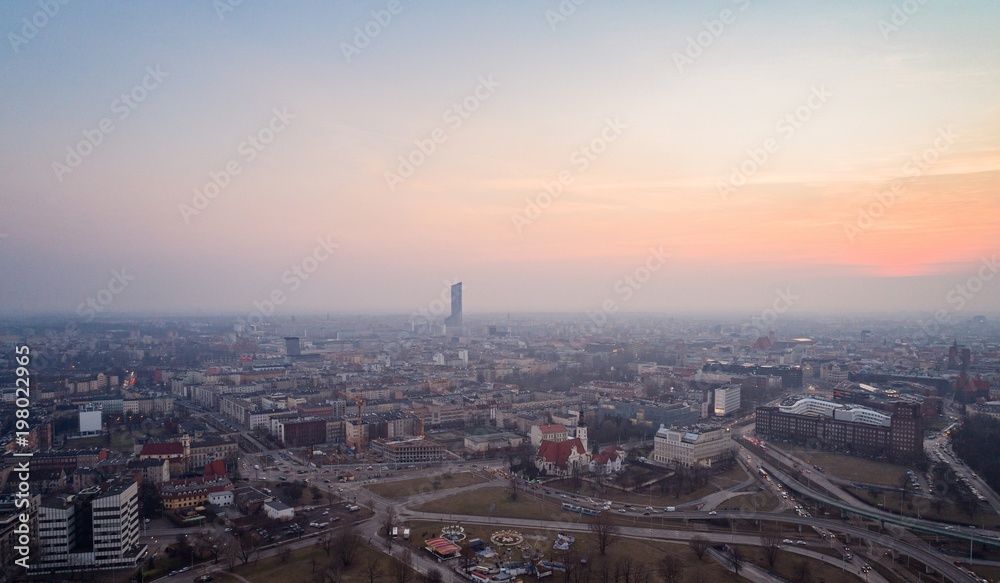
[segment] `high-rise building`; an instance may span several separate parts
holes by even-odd
[[[285,337],[284,340],[285,340],[286,354],[288,356],[301,356],[301,350],[300,339],[297,337]]]
[[[83,491],[76,495],[64,495],[43,501],[38,511],[39,545],[40,556],[31,563],[30,572],[38,573],[127,568],[136,566],[145,555],[146,547],[139,542],[138,485],[133,479],[121,478]]]
[[[738,385],[729,385],[725,387],[715,389],[714,394],[715,401],[714,404],[714,414],[717,416],[724,416],[735,412],[741,408],[741,387]]]
[[[445,320],[446,327],[462,327],[463,323],[462,302],[462,281],[451,286],[451,314]]]

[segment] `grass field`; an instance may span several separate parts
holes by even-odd
[[[768,565],[762,548],[741,546],[744,555],[750,562],[769,570],[776,575],[790,581],[799,581],[801,573],[798,568],[800,564],[806,565],[808,575],[804,580],[813,581],[849,581],[858,580],[857,576],[842,572],[840,568],[817,560],[788,552],[779,552],[773,568]]]
[[[370,490],[381,496],[392,499],[396,499],[423,493],[428,493],[443,490],[462,487],[487,482],[487,478],[468,472],[447,474],[446,475],[387,482],[365,486]],[[435,483],[439,484],[435,488]]]
[[[906,501],[902,503],[902,515],[917,517],[918,512],[921,518],[957,524],[970,524],[977,527],[994,528],[1000,525],[1000,518],[989,507],[981,506],[972,519],[949,498],[938,513],[929,500],[908,495]],[[873,506],[884,505],[884,509],[890,512],[899,513],[901,506],[901,496],[897,493],[878,493],[852,488],[846,489],[859,499]]]
[[[322,549],[312,546],[292,552],[286,563],[277,556],[261,559],[255,563],[252,561],[245,565],[237,565],[232,571],[253,583],[292,582],[305,582],[314,580],[314,575],[330,567],[334,568],[340,573],[336,580],[345,583],[370,583],[365,568],[365,564],[369,557],[381,557],[383,576],[376,578],[376,582],[390,580],[390,565],[397,561],[364,544],[350,567],[344,568],[332,553],[329,557]],[[227,581],[237,581],[234,577]]]
[[[727,500],[717,506],[716,510],[769,511],[771,511],[778,507],[779,499],[771,492],[767,490],[763,490],[759,492],[744,494]]]
[[[779,449],[812,465],[819,465],[827,474],[843,479],[863,483],[894,487],[900,487],[909,466],[877,461],[854,456],[811,449],[806,447],[787,444],[780,444]]]
[[[431,501],[413,508],[420,511],[454,514],[462,514],[516,518],[567,520],[570,513],[561,510],[561,504],[542,500],[524,492],[520,493],[516,501],[511,501],[508,489],[503,487],[488,487],[471,491],[461,492],[449,497]]]
[[[668,506],[674,506],[697,500],[717,491],[735,486],[750,478],[740,466],[736,465],[729,470],[710,476],[706,485],[692,492],[678,497],[672,493],[660,494],[659,488],[654,485],[652,493],[644,493],[626,492],[613,488],[600,488],[588,482],[583,482],[578,492],[573,490],[571,479],[563,479],[546,482],[544,487],[582,495],[632,504],[650,505],[659,507]]]

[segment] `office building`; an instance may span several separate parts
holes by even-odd
[[[901,402],[894,405],[892,414],[887,414],[855,405],[838,403],[813,397],[791,397],[778,406],[757,407],[756,412],[756,431],[759,436],[775,439],[786,439],[816,447],[896,460],[910,460],[919,458],[923,453],[923,440],[922,409],[919,403]]]
[[[739,410],[741,406],[741,385],[729,385],[714,390],[714,412],[715,416],[723,416],[731,414]]]
[[[654,438],[653,461],[666,464],[688,467],[699,465],[709,467],[714,463],[732,457],[735,445],[730,438],[729,431],[721,428],[706,430],[695,428],[676,430],[661,427],[657,432]]]
[[[445,326],[448,328],[461,328],[463,324],[462,291],[462,281],[451,286],[451,313],[445,320]]]
[[[73,571],[84,572],[107,569],[133,568],[141,562],[147,548],[139,542],[138,485],[133,479],[119,478],[73,495],[66,494],[43,500],[38,510],[38,527],[39,555],[31,564],[29,572],[36,574]]]

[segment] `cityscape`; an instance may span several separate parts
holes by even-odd
[[[776,583],[1000,582],[1000,197],[1000,37],[995,32],[1000,4],[886,0],[811,5],[789,0],[629,3],[552,0],[470,4],[441,0],[373,0],[355,3],[204,1],[80,4],[62,0],[17,0],[0,4],[7,43],[0,64],[0,357],[0,583],[536,583]]]

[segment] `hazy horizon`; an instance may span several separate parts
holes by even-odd
[[[465,313],[582,313],[605,310],[616,313],[759,313],[789,295],[787,314],[944,312],[953,320],[996,311],[1000,208],[1000,39],[994,30],[1000,8],[996,3],[927,3],[906,14],[892,0],[807,6],[789,0],[766,4],[743,0],[618,6],[554,1],[478,5],[390,0],[346,6],[311,2],[275,5],[219,2],[64,4],[49,15],[36,1],[0,4],[7,45],[0,52],[0,287],[0,315],[246,314],[275,297],[275,317],[309,313],[413,314],[441,297],[448,283],[463,281]]]

